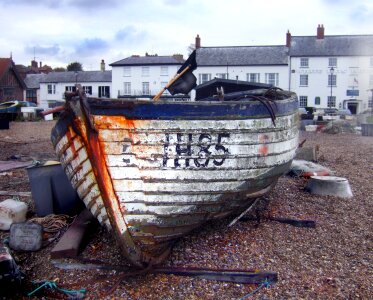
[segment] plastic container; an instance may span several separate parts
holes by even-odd
[[[22,222],[26,220],[26,215],[28,207],[26,203],[20,201],[16,201],[12,199],[7,199],[0,203],[0,229],[3,230],[9,230],[11,225],[14,223]]]
[[[80,199],[67,177],[60,163],[56,161],[49,161],[43,164],[27,168],[28,175],[31,186],[32,197],[35,204],[35,209],[38,216],[45,216],[51,214],[63,214],[74,215],[81,211],[85,204]]]

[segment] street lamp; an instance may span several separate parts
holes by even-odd
[[[330,69],[330,95],[329,107],[331,108],[332,106],[332,100],[333,96],[332,92],[333,84],[333,79],[334,69],[332,66]]]

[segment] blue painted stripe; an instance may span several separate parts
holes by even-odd
[[[114,100],[102,100],[98,101],[93,99],[89,99],[91,114],[95,115],[124,116],[129,119],[152,120],[150,119],[171,120],[179,119],[186,120],[198,120],[219,119],[217,120],[232,119],[263,118],[271,117],[265,105],[258,101],[210,102],[170,102],[162,101],[156,102],[150,101]],[[278,100],[271,104],[276,116],[287,115],[293,113],[298,109],[298,103],[296,98],[284,100]]]

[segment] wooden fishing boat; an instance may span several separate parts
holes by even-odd
[[[67,97],[64,110],[52,132],[52,141],[58,156],[72,184],[85,204],[97,219],[114,233],[124,254],[132,264],[141,267],[159,263],[167,256],[174,241],[207,221],[242,212],[258,197],[271,190],[281,175],[288,171],[298,145],[298,104],[296,94],[272,88],[247,91],[221,101],[215,98],[199,101],[180,102],[170,101],[146,101],[119,99],[106,100],[86,97],[82,92]]]

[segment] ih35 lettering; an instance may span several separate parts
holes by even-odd
[[[228,148],[222,144],[224,138],[229,138],[230,134],[228,133],[218,133],[214,134],[204,133],[196,135],[191,133],[187,134],[175,133],[165,133],[165,139],[163,161],[163,167],[190,167],[193,165],[196,167],[221,166],[224,162],[229,153]]]

